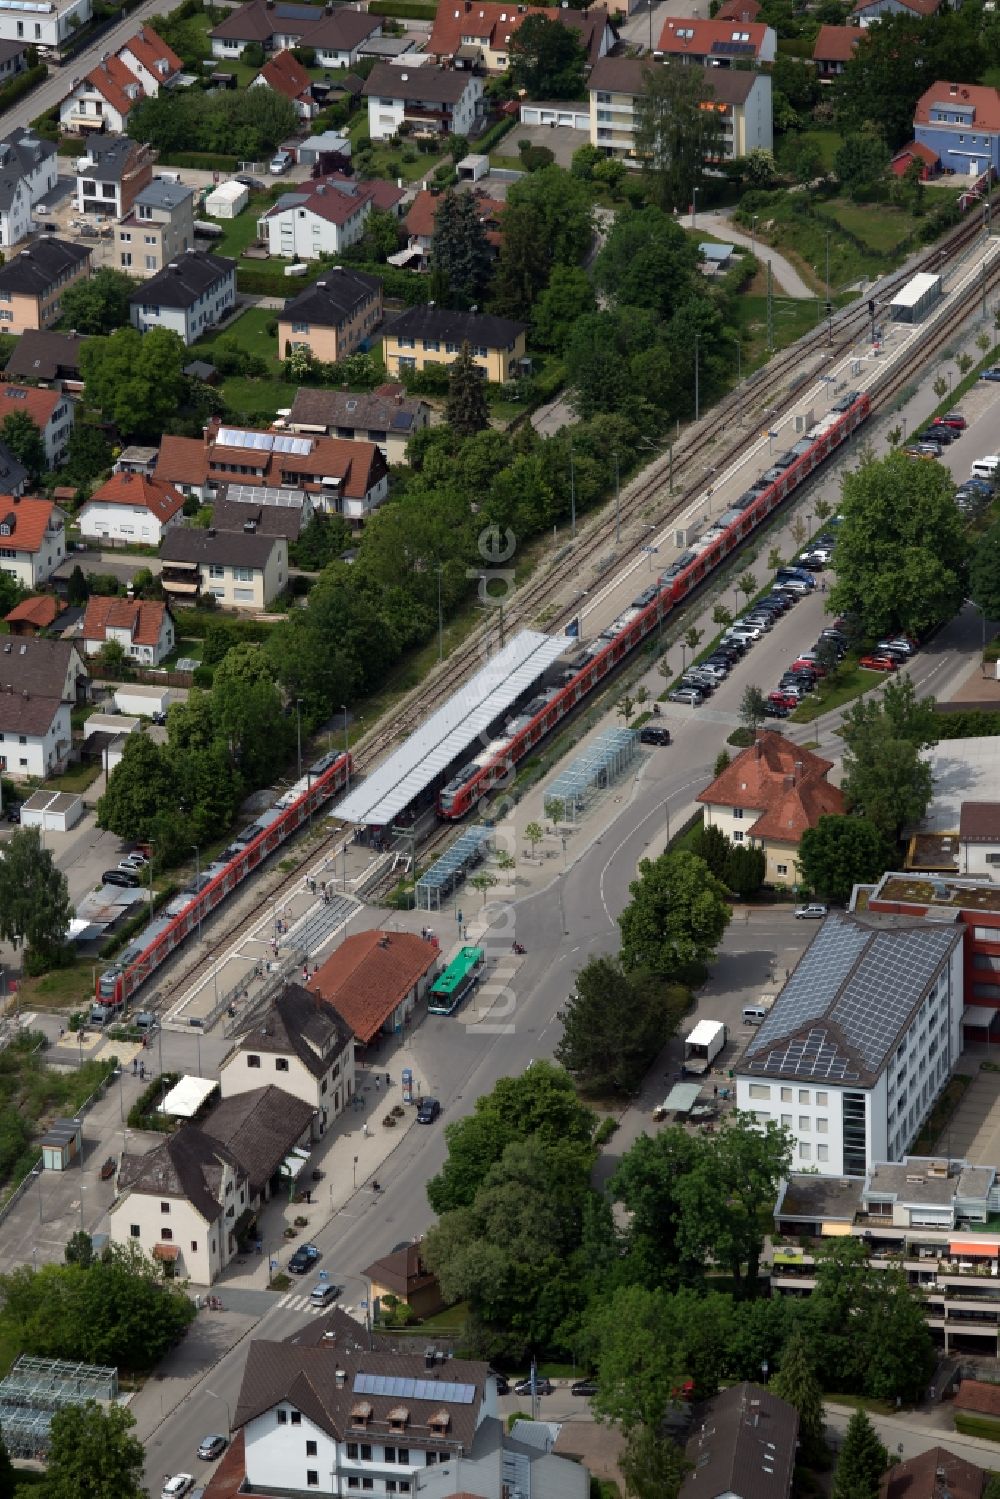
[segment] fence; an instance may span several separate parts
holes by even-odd
[[[12,1208],[35,1182],[41,1173],[43,1157],[40,1153],[33,1167],[11,1192],[9,1196],[0,1208],[0,1226],[4,1221]],[[111,1075],[111,1073],[80,1106],[72,1117],[79,1120],[106,1094]]]
[[[266,965],[260,977],[260,984],[250,1000],[236,1015],[228,1017],[223,1027],[224,1038],[229,1039],[238,1032],[245,1031],[273,1001],[290,980],[294,979],[309,955],[303,950],[277,964],[271,963]],[[246,981],[242,981],[219,1000],[211,1015],[204,1023],[207,1028],[222,1014],[237,997],[246,992],[249,997],[250,985]]]
[[[190,687],[193,683],[193,673],[188,671],[166,670],[156,670],[136,666],[131,663],[123,663],[116,667],[105,667],[94,658],[90,657],[87,664],[88,673],[93,680],[109,680],[127,686],[131,683],[151,685],[162,687]]]

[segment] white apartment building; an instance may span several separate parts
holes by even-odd
[[[368,101],[369,131],[372,140],[390,139],[397,134],[405,122],[415,135],[470,134],[480,117],[484,91],[483,77],[472,72],[450,70],[430,65],[416,66],[404,57],[399,64],[377,63],[366,81],[363,92]]]
[[[906,921],[889,927],[854,916],[832,915],[825,921],[748,1046],[736,1069],[736,1105],[764,1122],[788,1128],[794,1140],[793,1169],[828,1176],[862,1176],[877,1161],[897,1161],[905,1155],[950,1075],[961,1049],[963,1002],[963,929],[956,919],[946,922]]]
[[[130,321],[142,333],[156,327],[167,328],[177,333],[188,346],[232,312],[236,301],[236,262],[230,258],[201,251],[189,250],[180,255],[130,294]]]
[[[45,582],[62,562],[66,554],[65,515],[52,501],[18,496],[0,496],[0,570],[18,581],[29,590]]]
[[[33,695],[26,690],[22,695],[0,692],[0,770],[13,778],[35,777],[41,778],[60,773],[66,766],[71,745],[71,718],[69,705],[57,699]]]
[[[92,18],[92,0],[0,0],[0,41],[21,41],[34,45],[43,53],[58,48],[84,24]]]

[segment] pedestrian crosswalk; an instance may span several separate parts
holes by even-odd
[[[315,1315],[328,1309],[311,1303],[309,1294],[286,1293],[277,1303],[277,1308],[283,1310],[308,1312]]]

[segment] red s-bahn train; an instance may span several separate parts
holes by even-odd
[[[214,864],[201,875],[200,888],[188,888],[172,901],[163,917],[156,920],[127,947],[113,966],[96,978],[94,1009],[106,1012],[93,1018],[104,1021],[129,1000],[144,982],[236,888],[322,805],[350,781],[351,757],[344,751],[327,755],[309,766],[303,778],[239,835]]]
[[[853,391],[845,396],[787,452],[780,455],[769,469],[595,641],[586,646],[565,671],[561,685],[548,688],[531,700],[473,760],[464,766],[438,793],[437,813],[446,820],[459,820],[620,663],[619,662],[668,617],[757,526],[869,417],[872,405],[869,393]]]

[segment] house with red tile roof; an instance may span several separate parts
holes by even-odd
[[[814,46],[812,57],[820,82],[829,82],[841,75],[865,34],[864,28],[860,26],[838,25],[821,25]]]
[[[991,168],[996,172],[1000,166],[1000,91],[993,87],[939,80],[931,85],[918,100],[914,115],[914,143],[930,151],[943,170],[975,179]]]
[[[251,82],[250,87],[262,86],[267,87],[289,99],[293,104],[300,119],[307,120],[314,118],[319,113],[319,106],[312,94],[312,81],[307,71],[298,61],[290,50],[283,50],[274,55]]]
[[[424,262],[429,255],[433,238],[436,213],[442,197],[424,189],[417,193],[403,220],[409,249],[418,250]],[[499,254],[502,237],[502,217],[505,206],[503,202],[491,198],[482,190],[473,188],[471,192],[477,206],[477,216],[485,228],[487,238],[495,254]]]
[[[667,16],[654,57],[659,60],[676,61],[707,67],[731,68],[735,65],[773,63],[776,56],[776,32],[771,27],[759,22],[735,22],[723,20],[701,20],[683,17]]]
[[[10,636],[17,637],[33,638],[49,628],[65,608],[65,604],[55,594],[41,594],[24,599],[4,617]]]
[[[0,494],[0,568],[28,588],[32,590],[48,579],[66,556],[65,514],[50,500]]]
[[[163,436],[154,477],[183,493],[211,503],[223,486],[229,486],[229,498],[233,499],[232,486],[253,491],[263,504],[273,503],[272,492],[280,494],[280,502],[287,505],[308,496],[313,509],[340,516],[358,526],[382,503],[388,492],[388,465],[375,443],[304,434],[290,439],[287,432],[246,432],[221,426],[216,418],[206,429],[202,439]]]
[[[0,385],[0,426],[12,412],[22,412],[30,416],[40,430],[44,445],[47,468],[54,470],[64,458],[75,419],[75,401],[61,389],[32,387],[12,383]]]
[[[718,827],[731,842],[764,849],[767,861],[765,882],[772,885],[791,885],[798,881],[797,850],[803,833],[817,823],[822,815],[845,813],[844,794],[826,779],[833,764],[772,730],[758,731],[754,744],[741,752],[695,799],[704,807],[704,825]]]
[[[720,20],[745,22],[756,21],[760,14],[762,7],[760,0],[727,0],[716,13],[715,19]]]
[[[441,952],[437,943],[410,932],[370,930],[347,937],[312,977],[307,988],[333,1008],[353,1031],[358,1045],[368,1045],[380,1034],[399,1034],[441,966]]]
[[[183,65],[181,60],[150,27],[144,26],[115,52],[108,55],[83,78],[76,82],[60,103],[60,122],[65,130],[82,134],[89,131],[123,133],[131,108],[144,97],[156,97],[161,87],[169,87],[177,81]]]
[[[902,15],[914,18],[921,18],[938,13],[942,0],[859,0],[853,10],[852,14],[857,24],[865,28],[887,15]]]
[[[590,66],[609,53],[619,38],[605,6],[595,6],[585,11],[567,8],[554,9],[513,4],[491,3],[487,0],[440,0],[426,51],[443,63],[460,68],[483,67],[488,73],[504,73],[509,65],[509,45],[512,37],[529,16],[540,15],[563,25],[577,33]]]
[[[175,623],[166,603],[155,600],[142,600],[92,595],[88,600],[79,638],[86,656],[96,655],[108,641],[121,645],[127,657],[144,665],[156,666],[173,651],[175,644]]]
[[[302,260],[315,260],[325,255],[337,255],[358,242],[363,235],[368,217],[372,211],[393,211],[404,195],[403,191],[384,181],[361,182],[338,174],[332,174],[321,180],[305,183],[283,194],[258,220],[258,233],[272,256]]]
[[[898,177],[904,176],[915,161],[919,162],[921,166],[920,181],[927,181],[936,176],[940,169],[940,163],[936,154],[930,147],[915,141],[911,141],[892,156],[889,169]]]
[[[183,496],[168,483],[139,474],[118,471],[96,489],[80,510],[78,518],[82,536],[101,541],[159,544],[167,527],[182,522]]]

